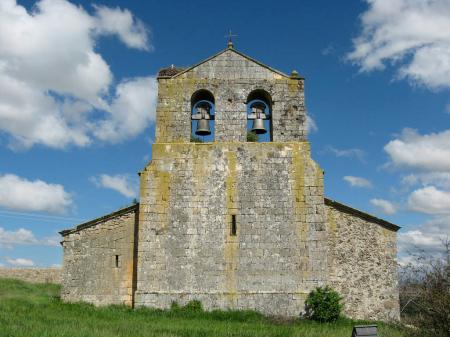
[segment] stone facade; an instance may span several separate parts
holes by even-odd
[[[61,299],[68,301],[84,301],[100,305],[105,304],[120,304],[133,305],[133,300],[135,273],[135,237],[137,233],[137,221],[138,205],[134,205],[88,223],[79,226],[74,229],[61,232],[63,236],[64,259],[63,264]]]
[[[326,200],[327,207],[329,256],[328,260],[329,276],[328,283],[344,297],[345,313],[350,317],[364,319],[373,319],[386,320],[399,319],[399,299],[397,275],[396,250],[396,228],[384,221],[373,217],[338,203]]]
[[[311,289],[326,283],[326,233],[324,224],[323,183],[323,171],[310,159],[309,144],[305,142],[277,143],[238,143],[181,144],[154,144],[152,163],[141,174],[141,190],[138,275],[136,305],[147,305],[164,308],[169,307],[172,301],[183,303],[192,299],[200,299],[207,310],[217,307],[238,309],[251,308],[270,314],[294,316],[302,310],[304,298]],[[232,216],[236,218],[236,236],[231,235]]]
[[[343,293],[347,312],[351,317],[376,318],[398,317],[398,311],[395,264],[395,233],[398,227],[355,210],[351,212],[341,204],[326,202],[323,189],[323,171],[311,158],[306,132],[306,113],[304,101],[304,80],[295,74],[291,77],[270,68],[228,47],[220,53],[186,70],[172,69],[159,78],[156,136],[152,149],[152,160],[141,172],[140,204],[62,233],[64,251],[63,298],[70,301],[83,300],[97,304],[122,303],[132,305],[168,308],[174,300],[181,304],[193,299],[200,300],[206,309],[253,309],[271,315],[298,316],[304,309],[304,299],[313,288],[329,284]],[[215,108],[215,141],[208,143],[190,143],[193,97],[200,90],[206,90],[213,96]],[[260,143],[247,142],[247,104],[255,92],[263,95],[271,111],[272,142]],[[114,258],[118,254],[122,265],[114,266]],[[353,280],[344,274],[355,272]]]
[[[262,90],[270,94],[272,113],[272,125],[273,141],[279,142],[290,141],[306,141],[306,114],[304,100],[304,78],[288,76],[264,66],[232,49],[228,49],[196,66],[169,78],[159,77],[158,100],[156,122],[156,143],[174,142],[179,143],[189,143],[191,134],[191,99],[193,94],[200,89],[207,90],[212,93],[215,99],[216,114],[215,127],[215,141],[220,142],[228,142],[233,141],[246,142],[247,128],[247,101],[249,94],[257,90]]]
[[[12,278],[34,283],[54,283],[59,284],[61,281],[61,268],[0,268],[0,278]]]

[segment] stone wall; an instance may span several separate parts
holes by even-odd
[[[0,268],[0,278],[8,278],[19,279],[27,282],[38,283],[55,283],[59,284],[61,281],[61,268]]]
[[[133,300],[135,267],[134,263],[135,249],[135,241],[138,206],[135,205],[79,226],[75,229],[62,232],[64,253],[61,296],[64,301],[86,301],[97,305],[108,304],[121,304],[132,305]]]
[[[323,187],[323,170],[310,158],[310,146],[306,139],[306,115],[303,78],[284,75],[230,48],[194,67],[170,77],[159,76],[156,134],[151,161],[140,174],[140,205],[122,210],[67,231],[63,231],[64,262],[62,298],[71,301],[83,300],[97,304],[123,304],[168,308],[173,301],[183,304],[191,300],[200,300],[206,309],[253,309],[269,315],[298,316],[304,309],[305,296],[315,287],[329,284],[344,296],[346,314],[354,318],[377,319],[398,318],[398,297],[396,267],[396,226],[336,203],[324,200]],[[273,142],[261,143],[246,142],[248,96],[255,90],[263,90],[271,97]],[[200,89],[211,91],[215,101],[215,141],[210,143],[191,143],[191,97]]]
[[[329,270],[329,284],[344,297],[345,309],[345,314],[352,318],[384,320],[399,320],[399,304],[398,281],[396,257],[396,228],[382,220],[371,217],[365,214],[333,202],[327,202],[327,212],[329,232],[328,236],[329,252],[328,266]]]
[[[205,89],[211,92],[215,99],[215,140],[223,142],[234,141],[246,142],[247,126],[247,99],[250,93],[257,89],[266,91],[271,97],[272,113],[272,132],[274,141],[306,141],[306,114],[304,100],[304,81],[300,78],[293,78],[283,75],[249,59],[234,50],[230,49],[186,72],[178,74],[173,78],[159,78],[156,132],[156,143],[175,142],[189,142],[191,133],[191,97],[198,90]]]
[[[303,310],[305,297],[313,288],[326,283],[326,234],[324,222],[323,173],[319,166],[310,159],[309,142],[293,142],[289,143],[256,143],[154,144],[152,162],[141,174],[141,193],[136,304],[167,309],[173,300],[182,303],[194,299],[200,300],[206,309],[221,308],[254,309],[266,314],[296,316]],[[236,223],[236,236],[230,232],[234,216]]]

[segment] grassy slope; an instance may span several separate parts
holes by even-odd
[[[0,337],[43,337],[56,336],[61,337],[68,336],[72,337],[91,336],[99,337],[108,336],[197,336],[289,336],[322,337],[351,337],[352,326],[357,322],[345,320],[332,324],[322,324],[306,321],[298,321],[287,324],[274,323],[258,314],[253,312],[228,312],[218,311],[206,313],[182,310],[165,311],[148,309],[131,310],[120,306],[114,306],[103,308],[96,308],[87,304],[72,304],[62,303],[58,298],[59,286],[50,284],[32,284],[16,280],[0,279]],[[398,329],[381,324],[379,324],[380,335],[384,337],[405,337]]]

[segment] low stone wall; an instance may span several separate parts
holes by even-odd
[[[61,281],[61,268],[18,268],[14,269],[10,268],[0,268],[0,278],[11,278],[18,279],[29,282],[38,283],[55,283],[59,284]]]

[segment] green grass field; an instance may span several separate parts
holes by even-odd
[[[317,337],[351,337],[352,325],[366,323],[347,320],[341,320],[333,324],[323,324],[302,320],[298,320],[290,322],[278,322],[251,311],[219,311],[207,312],[183,309],[166,310],[142,309],[133,310],[120,306],[114,306],[99,308],[86,304],[69,304],[61,302],[58,297],[60,286],[51,284],[33,284],[11,279],[0,279],[0,337],[48,337],[52,336],[69,337],[93,336],[97,337],[124,336],[184,336],[207,337],[224,336],[294,336]],[[379,331],[381,337],[407,337],[397,328],[379,323]]]

